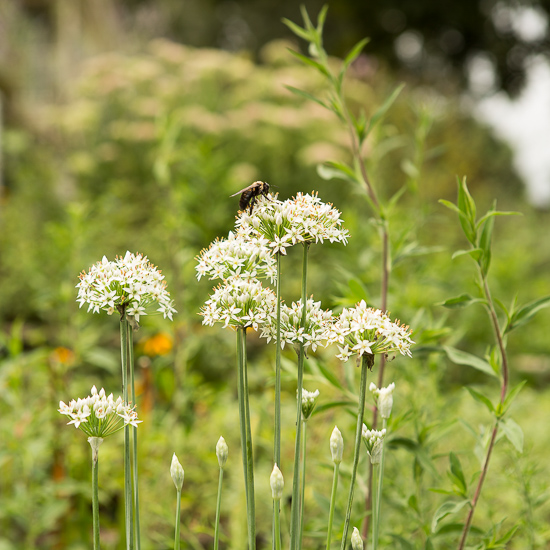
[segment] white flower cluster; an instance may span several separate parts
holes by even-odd
[[[110,261],[105,257],[90,268],[87,274],[83,271],[79,276],[80,282],[75,286],[79,289],[77,301],[81,308],[84,303],[89,303],[88,310],[98,314],[101,309],[105,311],[110,315],[117,311],[121,312],[125,308],[126,313],[139,321],[139,316],[147,314],[146,308],[156,301],[159,306],[157,311],[163,313],[164,317],[172,320],[172,315],[175,311],[162,274],[155,266],[148,261],[147,257],[140,254],[134,255],[128,251],[124,257],[116,257],[115,261]]]
[[[120,396],[115,400],[112,393],[107,397],[103,388],[98,392],[94,385],[91,389],[91,395],[83,399],[71,400],[68,405],[60,400],[58,412],[72,419],[67,424],[74,424],[75,428],[79,428],[90,437],[98,437],[103,438],[116,432],[126,425],[138,426],[139,421],[134,407],[125,404]]]
[[[306,351],[310,345],[314,352],[317,347],[325,342],[329,330],[331,326],[332,316],[331,311],[322,310],[320,306],[322,302],[314,302],[313,298],[309,298],[306,303],[306,318],[305,327],[302,327],[302,317],[303,309],[301,300],[292,303],[291,307],[281,304],[281,317],[280,321],[281,333],[281,348],[286,344],[292,345],[299,342],[303,344]],[[275,312],[266,322],[262,330],[261,336],[267,338],[268,344],[272,339],[276,341],[277,331],[277,321]]]
[[[286,248],[299,243],[325,242],[323,241],[347,243],[349,235],[347,230],[342,228],[341,213],[331,205],[322,202],[314,192],[313,195],[298,193],[296,197],[282,202],[271,195],[259,202],[252,214],[243,211],[236,224],[240,233],[244,235],[263,237],[267,238],[273,251],[286,254]]]
[[[365,445],[372,464],[380,464],[381,456],[383,445],[383,441],[387,431],[384,429],[380,431],[374,430],[369,430],[367,426],[363,423],[362,430],[362,439]]]
[[[262,236],[252,239],[246,238],[242,235],[230,232],[227,239],[217,240],[212,243],[208,249],[204,249],[197,258],[198,264],[196,268],[198,281],[203,276],[208,276],[210,280],[217,279],[226,279],[233,276],[240,276],[248,278],[267,278],[273,283],[276,278],[276,262],[269,246],[269,241]]]
[[[315,390],[314,392],[310,392],[302,388],[301,408],[302,410],[303,420],[307,421],[313,412],[316,404],[317,399],[319,395],[319,390]]]
[[[327,339],[327,343],[337,343],[340,351],[337,357],[346,362],[354,354],[361,356],[365,354],[385,354],[398,351],[403,355],[411,356],[410,347],[414,343],[410,337],[411,332],[408,326],[400,325],[398,321],[392,322],[388,316],[380,310],[368,307],[363,299],[355,308],[345,308],[333,324]]]
[[[273,313],[277,299],[271,289],[263,287],[260,281],[253,279],[242,279],[238,277],[232,277],[216,287],[213,293],[200,312],[203,317],[203,325],[213,326],[215,322],[224,322],[224,329],[228,326],[241,327],[251,327],[256,331]]]

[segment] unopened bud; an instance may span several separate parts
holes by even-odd
[[[220,437],[217,443],[216,448],[216,453],[218,461],[220,468],[223,468],[227,460],[228,456],[228,447],[223,437]]]
[[[337,427],[335,426],[330,438],[330,448],[333,462],[336,464],[340,464],[342,460],[343,454],[344,444],[343,439],[341,433]]]
[[[388,420],[391,415],[393,404],[393,392],[395,388],[395,383],[391,383],[388,387],[378,389],[374,383],[370,383],[369,389],[373,394],[375,398],[377,407],[381,417]]]
[[[275,500],[280,500],[282,497],[284,485],[284,479],[282,474],[280,470],[276,464],[275,464],[272,472],[270,478],[270,483],[272,491],[272,498]]]
[[[315,407],[317,398],[319,395],[319,389],[314,392],[310,392],[302,388],[302,396],[301,405],[303,420],[307,421],[313,412]]]
[[[351,542],[352,550],[363,550],[363,541],[360,534],[359,530],[355,527],[354,526],[353,531],[351,538]]]
[[[170,473],[173,480],[176,488],[178,492],[181,491],[184,479],[184,471],[180,463],[177,458],[174,452],[171,464]]]

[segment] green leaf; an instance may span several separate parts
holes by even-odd
[[[429,537],[426,539],[425,548],[424,550],[435,550],[434,546],[430,538]]]
[[[457,206],[453,203],[449,201],[443,199],[439,199],[438,202],[443,205],[460,215],[462,214]]]
[[[508,409],[513,401],[527,382],[526,380],[523,380],[509,391],[505,399],[503,406],[502,414],[504,414]]]
[[[489,398],[477,391],[470,387],[466,386],[465,388],[475,400],[485,405],[491,413],[495,414],[496,410]]]
[[[502,211],[490,210],[483,216],[479,219],[476,225],[476,229],[478,229],[482,226],[486,219],[496,216],[512,216],[517,215],[521,216],[524,215],[520,212],[510,211]]]
[[[490,216],[492,217],[487,218],[483,225],[479,243],[480,248],[483,250],[483,254],[480,263],[481,268],[483,273],[487,274],[490,265],[491,257],[491,241],[494,224],[494,217]],[[493,206],[496,207],[496,200]]]
[[[511,315],[511,318],[506,327],[504,332],[505,334],[525,324],[532,319],[533,316],[539,311],[550,306],[550,295],[531,302],[527,304]]]
[[[467,489],[467,485],[460,462],[457,456],[452,452],[449,454],[450,464],[450,468],[453,479],[453,481],[457,486],[461,493],[466,493]]]
[[[326,161],[326,162],[317,166],[317,171],[320,177],[326,180],[329,180],[335,178],[343,179],[354,183],[358,183],[355,173],[351,167],[344,163],[335,161]]]
[[[286,85],[285,87],[290,91],[295,94],[303,97],[307,99],[315,102],[329,110],[333,110],[332,107],[327,104],[321,100],[311,94],[300,89],[296,88],[292,86]]]
[[[405,85],[406,84],[400,84],[392,93],[386,100],[379,109],[377,109],[370,119],[367,131],[366,130],[367,135],[374,127],[384,116],[393,104],[401,92]]]
[[[390,534],[391,538],[395,541],[399,543],[401,546],[401,550],[415,550],[415,547],[410,541],[403,537],[399,535],[394,534]]]
[[[350,401],[331,401],[333,402],[324,403],[320,405],[317,405],[315,409],[313,414],[315,415],[325,411],[341,407],[352,406],[356,407],[358,403],[354,403]]]
[[[519,453],[523,452],[524,435],[521,427],[511,418],[507,418],[500,422],[500,427],[502,431],[506,437]]]
[[[333,78],[327,67],[318,62],[291,49],[288,49],[289,52],[305,64],[313,67],[330,79]]]
[[[495,544],[499,547],[506,548],[507,543],[509,542],[519,527],[519,525],[517,525],[513,527],[501,537],[495,541]]]
[[[369,38],[364,38],[357,43],[350,51],[347,55],[344,60],[344,65],[347,69],[355,60],[359,55],[363,49],[370,40]]]
[[[310,32],[296,24],[289,19],[283,18],[282,21],[293,33],[307,41],[310,42],[312,37]]]
[[[437,526],[440,521],[449,515],[458,513],[465,505],[469,503],[468,499],[457,502],[453,501],[449,501],[444,503],[438,508],[433,517],[431,526],[431,530],[434,534],[436,532]]]
[[[461,295],[454,298],[451,298],[442,303],[436,304],[451,309],[461,308],[469,306],[476,303],[486,303],[485,300],[474,298],[466,293]]]
[[[453,253],[452,258],[453,260],[458,257],[464,255],[470,255],[476,262],[479,261],[483,254],[483,250],[479,248],[471,248],[473,249],[465,250],[460,250]]]
[[[449,358],[453,363],[472,367],[491,376],[498,378],[498,374],[494,371],[488,362],[478,357],[468,353],[449,346],[443,346],[443,349]]]
[[[475,228],[476,208],[474,201],[468,190],[465,177],[460,181],[458,181],[458,198],[457,205],[459,209],[465,216],[460,216],[459,220],[465,235],[468,240],[472,245],[476,246],[476,232]]]
[[[328,10],[328,4],[324,4],[318,16],[317,23],[317,30],[320,35],[322,34],[322,33]]]
[[[344,390],[344,388],[338,379],[330,369],[328,369],[323,365],[319,363],[318,366],[319,370],[324,378],[333,386],[341,390]]]

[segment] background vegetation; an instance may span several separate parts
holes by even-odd
[[[93,384],[118,392],[119,358],[118,319],[79,310],[75,301],[77,274],[105,255],[110,258],[127,250],[143,252],[163,270],[178,311],[174,324],[149,315],[136,335],[139,370],[140,458],[144,549],[171,546],[174,497],[168,466],[175,450],[185,469],[182,533],[189,548],[210,547],[212,539],[217,481],[216,440],[223,434],[231,449],[224,492],[223,533],[226,548],[243,549],[246,534],[237,422],[234,336],[227,331],[202,327],[197,313],[212,285],[195,279],[194,257],[215,238],[225,236],[233,225],[238,199],[228,196],[258,178],[270,182],[282,198],[313,190],[340,209],[352,236],[348,246],[312,246],[310,289],[323,306],[337,308],[364,299],[376,307],[379,301],[379,241],[363,196],[347,182],[321,179],[316,166],[329,158],[348,160],[348,139],[336,121],[316,105],[288,92],[285,85],[322,93],[322,80],[290,56],[282,39],[258,45],[257,54],[181,45],[165,38],[146,40],[123,32],[114,4],[102,1],[102,23],[66,12],[60,1],[57,6],[56,41],[40,33],[49,27],[33,19],[23,4],[1,7],[19,63],[1,66],[3,73],[17,74],[5,88],[6,123],[2,130],[3,185],[0,209],[0,549],[88,548],[90,537],[88,444],[56,412],[59,401],[86,395]],[[388,364],[387,381],[397,383],[392,430],[397,439],[386,464],[388,485],[382,541],[387,547],[422,548],[441,495],[425,489],[451,487],[445,476],[449,450],[459,455],[469,480],[480,468],[474,449],[491,419],[462,386],[491,385],[477,371],[449,363],[439,347],[446,343],[483,356],[492,334],[481,309],[447,310],[438,305],[447,298],[476,291],[473,271],[464,257],[451,260],[451,252],[464,245],[457,220],[436,200],[456,198],[456,176],[468,175],[469,188],[483,211],[497,198],[499,210],[522,210],[523,217],[496,220],[491,278],[495,297],[508,304],[516,295],[521,304],[549,294],[550,218],[523,201],[523,186],[511,169],[510,152],[461,108],[458,94],[413,82],[408,85],[367,145],[372,180],[386,198],[405,185],[405,192],[391,220],[393,268],[389,299],[391,313],[412,326],[417,344],[413,362]],[[523,455],[503,439],[497,447],[475,524],[483,532],[502,521],[502,533],[519,523],[519,529],[509,548],[546,548],[550,539],[546,450],[548,446],[549,313],[542,310],[532,323],[509,337],[513,383],[528,380],[511,413],[526,435]],[[268,481],[271,468],[273,350],[251,334],[250,381],[256,449],[259,532],[270,545],[271,504]],[[343,409],[321,411],[310,422],[306,546],[315,549],[327,514],[330,485],[328,438],[336,422],[348,444],[344,458],[350,460],[354,418]],[[345,90],[355,109],[373,113],[399,82],[386,57],[374,57],[370,45],[355,65]],[[122,548],[122,455],[114,439],[102,448],[100,492],[104,548]],[[354,366],[343,368],[328,349],[309,356],[305,388],[321,390],[320,405],[342,395],[320,372],[323,365],[342,383],[354,380]],[[283,402],[283,463],[290,464],[293,450],[294,351],[286,350]],[[283,294],[287,303],[299,297],[299,252],[286,260]],[[452,523],[437,536],[438,548],[454,548]],[[360,523],[363,485],[357,490],[356,517]],[[157,13],[160,22],[170,12],[168,2]],[[72,20],[88,31],[75,37]]]

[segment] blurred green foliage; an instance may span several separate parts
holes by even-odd
[[[155,316],[146,316],[136,337],[139,391],[141,505],[144,549],[170,547],[175,493],[168,469],[175,450],[186,472],[182,506],[182,533],[188,548],[207,548],[212,542],[217,480],[216,441],[223,434],[230,450],[223,504],[222,533],[225,548],[244,549],[246,534],[236,409],[235,340],[230,331],[202,327],[197,313],[212,285],[195,279],[194,256],[215,238],[225,236],[233,225],[239,197],[228,196],[258,178],[269,182],[282,198],[313,190],[340,209],[351,236],[348,247],[327,244],[312,246],[308,287],[325,307],[340,307],[363,299],[378,306],[380,246],[363,196],[348,183],[318,178],[317,165],[330,158],[348,160],[348,137],[324,109],[290,93],[285,84],[322,94],[322,81],[289,55],[283,42],[270,43],[262,52],[262,65],[254,64],[247,56],[185,47],[159,39],[137,55],[108,54],[89,61],[64,104],[43,106],[36,114],[39,133],[6,127],[3,138],[6,188],[0,209],[0,466],[0,549],[87,548],[91,537],[88,443],[56,413],[58,401],[86,395],[93,384],[117,393],[119,381],[118,319],[77,310],[75,288],[78,273],[105,256],[140,251],[163,270],[179,313],[172,324]],[[467,452],[488,429],[490,415],[461,388],[464,383],[490,385],[476,370],[451,365],[438,348],[442,343],[484,355],[492,330],[479,309],[446,311],[436,304],[465,292],[477,293],[466,258],[451,259],[451,251],[464,246],[458,224],[436,200],[455,198],[455,175],[467,174],[471,192],[486,211],[496,196],[500,210],[522,210],[524,217],[496,221],[491,277],[495,297],[509,303],[516,293],[522,303],[547,294],[550,250],[548,215],[524,204],[520,184],[510,167],[510,153],[461,110],[457,102],[424,89],[405,90],[367,143],[371,177],[386,198],[405,185],[406,192],[392,215],[392,278],[388,296],[392,315],[411,325],[418,345],[413,362],[388,366],[388,380],[397,382],[395,413],[390,426],[396,438],[387,456],[388,492],[382,541],[397,548],[423,548],[439,496],[425,489],[450,486],[444,477],[450,450],[459,456],[468,480],[480,469],[475,455]],[[550,538],[545,500],[549,476],[544,450],[550,442],[544,422],[549,381],[548,312],[540,312],[532,324],[509,337],[513,383],[526,378],[530,383],[514,406],[514,416],[525,432],[525,451],[522,457],[505,441],[499,443],[475,524],[484,531],[499,521],[522,524],[509,548],[545,548]],[[251,403],[255,448],[260,548],[270,545],[273,351],[252,334],[249,339]],[[346,408],[322,410],[309,422],[305,541],[308,548],[321,547],[330,491],[328,439],[336,421],[346,440],[341,487],[346,486],[354,420]],[[103,446],[99,469],[103,548],[122,548],[122,443],[113,439]],[[342,392],[326,382],[319,364],[353,389],[356,368],[341,365],[323,349],[307,361],[305,388],[321,390],[320,403],[342,399]],[[344,87],[353,107],[371,113],[396,86],[391,74],[364,75],[359,66]],[[283,388],[283,472],[288,479],[293,446],[294,352],[286,349]],[[288,303],[299,296],[300,253],[291,250],[283,265],[283,296]],[[453,524],[437,535],[437,548],[453,548]],[[355,513],[360,522],[364,482],[357,490]],[[346,494],[339,493],[341,515]]]

